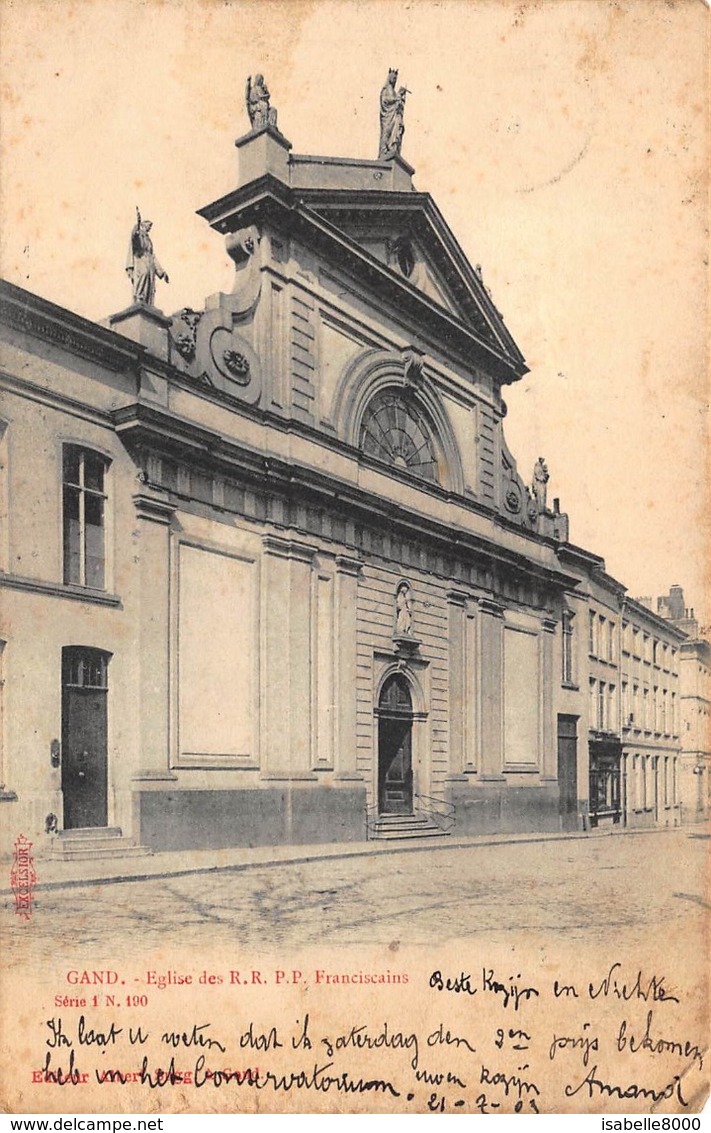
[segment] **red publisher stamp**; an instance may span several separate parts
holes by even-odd
[[[31,851],[33,844],[23,834],[15,840],[13,861],[10,878],[15,900],[15,912],[25,919],[29,920],[32,912],[33,889],[37,882],[37,877],[34,865],[34,861]]]

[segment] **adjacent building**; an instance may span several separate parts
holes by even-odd
[[[679,648],[679,687],[681,747],[680,766],[680,795],[686,822],[700,821],[708,817],[711,787],[709,775],[711,767],[711,644],[708,639],[708,629],[702,629],[693,609],[685,606],[683,590],[678,584],[671,587],[668,595],[659,598],[657,604],[658,614],[687,636]]]
[[[567,542],[559,548],[559,561],[579,577],[576,588],[569,596],[562,618],[564,657],[561,703],[570,720],[577,718],[579,733],[585,742],[585,775],[588,788],[587,817],[583,812],[581,821],[592,828],[621,824],[630,828],[658,825],[677,825],[683,820],[679,786],[680,764],[680,648],[686,637],[682,631],[627,594],[624,586],[605,572],[604,560]]]
[[[139,219],[132,235],[134,302],[100,326],[6,282],[0,289],[3,397],[0,466],[2,810],[5,850],[19,832],[60,856],[303,842],[678,822],[681,630],[629,598],[597,557],[569,543],[567,517],[548,503],[544,461],[527,484],[504,438],[505,388],[528,370],[478,271],[471,267],[430,195],[413,188],[412,171],[398,151],[374,161],[296,155],[266,110],[238,145],[241,177],[235,190],[199,211],[235,263],[234,288],[167,317],[154,304],[157,266],[147,225]]]

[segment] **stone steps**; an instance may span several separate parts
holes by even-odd
[[[413,814],[414,815],[382,815],[374,819],[370,825],[370,838],[374,840],[405,840],[440,837],[448,836],[448,832],[443,831],[433,820],[425,816]]]
[[[103,859],[113,857],[125,858],[146,856],[152,853],[147,847],[135,844],[132,839],[123,836],[121,829],[117,827],[72,829],[60,832],[54,841],[51,854],[52,858],[67,861]]]

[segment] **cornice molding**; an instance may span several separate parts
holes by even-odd
[[[356,578],[362,571],[364,565],[361,561],[346,555],[336,555],[335,559],[337,570],[340,574],[348,575]]]
[[[404,511],[399,504],[326,472],[288,463],[236,442],[156,407],[140,402],[117,411],[114,416],[118,433],[128,439],[133,436],[137,445],[144,446],[154,444],[163,449],[173,449],[182,461],[194,456],[208,462],[217,471],[245,476],[261,489],[301,494],[310,492],[327,506],[335,499],[347,507],[356,522],[383,522],[399,528],[404,538],[423,539],[436,544],[442,551],[492,561],[557,588],[576,586],[578,580],[558,569],[528,558],[524,553],[505,548],[484,536],[471,534],[464,528],[456,529],[421,512]],[[438,489],[437,496],[480,514],[489,515],[488,511],[467,498]],[[529,535],[527,539],[546,545],[546,539]],[[358,455],[348,448],[349,456]],[[412,488],[412,478],[406,480]]]
[[[500,603],[488,598],[481,598],[478,600],[479,610],[483,613],[499,619],[503,619],[506,607]]]
[[[317,553],[317,547],[291,538],[284,538],[266,533],[262,538],[263,551],[266,556],[272,556],[284,559],[290,559],[310,564],[312,563]]]
[[[467,601],[469,596],[466,592],[454,589],[447,591],[447,600],[450,605],[462,608],[466,608]]]
[[[56,392],[56,391],[26,380],[8,372],[0,368],[0,387],[4,387],[14,392],[19,396],[25,397],[40,404],[47,405],[104,428],[113,429],[113,417],[112,412],[99,409],[78,400]]]
[[[9,326],[97,363],[115,372],[119,372],[136,366],[145,352],[144,348],[76,314],[5,281],[0,281],[0,320]]]
[[[133,495],[133,501],[139,518],[165,526],[169,526],[177,509],[175,504],[141,493]]]

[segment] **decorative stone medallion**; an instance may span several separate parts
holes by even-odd
[[[254,353],[247,341],[234,330],[225,326],[218,326],[212,332],[210,340],[210,356],[213,364],[229,384],[235,384],[241,387],[248,387],[252,381],[257,367]]]
[[[236,381],[241,385],[247,385],[250,380],[250,365],[248,359],[241,353],[231,348],[225,350],[223,354],[224,364]]]
[[[520,494],[516,486],[512,482],[505,494],[505,503],[508,510],[514,514],[520,514],[522,504]]]

